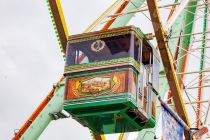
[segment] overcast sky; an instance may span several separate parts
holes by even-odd
[[[45,0],[35,0],[31,1],[27,0],[0,0],[0,65],[0,114],[0,140],[9,140],[13,135],[13,130],[20,128],[27,119],[52,88],[52,86],[62,75],[64,66],[64,62],[60,52],[57,40],[54,33],[52,25],[47,8]],[[78,1],[72,0],[62,0],[62,2],[70,34],[80,33],[87,28],[89,24],[113,2],[113,0],[82,0]],[[52,122],[43,133],[40,138],[41,140],[52,139],[73,139],[77,140],[81,139],[90,139],[90,135],[88,129],[84,128],[75,121],[71,119],[66,119]]]
[[[54,83],[56,83],[63,74],[64,63],[53,28],[45,0],[0,0],[0,65],[0,138],[2,140],[9,140],[13,135],[15,129],[19,129],[48,93],[51,89]],[[115,0],[61,0],[68,28],[70,34],[76,34],[82,32]],[[90,140],[90,134],[88,129],[83,127],[78,123],[71,119],[62,119],[64,120],[53,121],[38,139],[43,140],[49,139],[54,140],[58,139],[81,140]],[[133,20],[129,23],[134,23],[140,26],[146,34],[153,31],[151,23],[144,15],[138,14],[136,20]],[[167,14],[163,10],[161,14],[163,19],[166,19]],[[165,3],[173,0],[161,0]]]
[[[59,80],[59,79],[63,73],[64,63],[53,28],[45,0],[35,0],[31,1],[27,0],[0,0],[0,65],[0,115],[0,139],[5,140],[9,140],[14,135],[13,131],[20,128],[27,119],[45,97],[51,89],[54,83]],[[83,32],[104,10],[114,2],[114,0],[61,0],[66,20],[70,34],[75,34]],[[83,127],[78,123],[71,119],[65,119],[63,120],[53,121],[42,134],[39,139],[43,140],[50,139],[54,140],[57,139],[86,140],[90,139],[89,129]],[[143,24],[145,32],[151,32],[152,28],[147,25],[152,23],[147,19],[142,23],[143,20],[131,21],[139,25]],[[138,20],[144,15],[140,14]]]

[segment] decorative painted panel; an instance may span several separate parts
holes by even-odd
[[[130,69],[131,70],[117,71],[111,72],[109,73],[87,76],[72,78],[68,78],[66,82],[67,85],[66,88],[65,100],[69,100],[77,98],[94,97],[104,95],[115,94],[128,92],[133,94],[134,98],[136,95],[136,74]]]

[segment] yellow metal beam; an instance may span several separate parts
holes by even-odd
[[[98,25],[102,22],[102,20],[108,16],[112,11],[119,7],[119,4],[124,0],[116,0],[111,6],[96,19],[84,32],[85,33],[89,32],[94,30],[97,26]],[[104,135],[96,134],[92,131],[91,131],[95,140],[106,140],[105,136]],[[122,140],[124,133],[121,133],[119,139],[120,140]]]
[[[84,32],[87,33],[85,32],[89,32],[95,29],[95,26],[96,28],[98,24],[99,25],[102,21],[103,20],[114,10],[116,9],[116,7],[124,0],[116,0],[110,7],[97,18]]]
[[[147,0],[147,2],[151,18],[154,30],[158,45],[159,49],[161,55],[164,68],[168,82],[169,86],[171,90],[175,106],[178,114],[189,127],[190,127],[190,123],[188,118],[183,100],[180,87],[176,75],[172,59],[167,42],[166,41],[164,30],[162,26],[162,25],[158,9],[156,0]],[[191,138],[190,133],[185,130],[184,132],[185,138],[186,140],[190,140]]]
[[[58,34],[59,40],[61,44],[62,48],[61,48],[64,53],[66,52],[66,47],[69,34],[68,31],[65,20],[62,9],[60,2],[60,0],[48,0],[49,5],[50,9],[51,12],[53,17],[55,26]],[[111,12],[116,9],[116,7],[124,0],[116,0],[109,8],[96,19],[84,32],[89,32],[91,31]],[[105,140],[105,136],[104,135],[96,134],[93,131],[92,133],[95,140]]]
[[[60,0],[47,0],[49,4],[50,10],[53,17],[54,21],[53,21],[55,25],[62,48],[61,48],[64,53],[66,53],[66,47],[69,34],[68,31],[65,20],[63,13],[63,11],[61,5]],[[116,0],[111,6],[96,19],[84,32],[89,32],[93,30],[94,30],[95,27],[100,24],[101,21],[105,18],[114,10],[116,10],[123,1],[124,0]],[[105,140],[105,136],[104,135],[96,134],[95,133],[91,131],[95,140]],[[124,135],[124,133],[121,133],[119,137],[119,140],[122,140]]]
[[[91,131],[95,140],[106,140],[104,135],[96,134],[92,131]]]
[[[51,15],[54,20],[53,23],[56,28],[58,35],[61,47],[63,53],[65,54],[66,50],[67,40],[69,35],[65,20],[62,9],[61,5],[60,0],[46,0],[48,1],[50,10],[52,15]]]
[[[125,133],[120,133],[120,135],[118,139],[119,140],[123,140],[124,134]]]

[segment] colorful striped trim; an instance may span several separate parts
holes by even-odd
[[[72,71],[77,71],[81,70],[84,71],[88,69],[96,69],[98,67],[108,67],[114,65],[127,63],[131,63],[131,65],[133,65],[136,69],[138,71],[140,67],[140,64],[134,60],[134,59],[130,57],[125,57],[127,58],[122,58],[107,60],[106,61],[94,62],[82,64],[75,65],[65,66],[65,73],[74,72]]]

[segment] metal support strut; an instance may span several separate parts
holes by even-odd
[[[178,114],[186,124],[190,127],[189,119],[188,118],[183,100],[182,98],[181,91],[178,80],[177,79],[176,74],[170,52],[165,36],[165,32],[162,26],[161,20],[160,18],[156,0],[147,0],[147,2],[154,30],[158,45],[162,60],[164,68],[168,82],[174,100],[175,106],[177,110]],[[191,140],[191,137],[189,132],[185,130],[184,133],[186,140]]]

